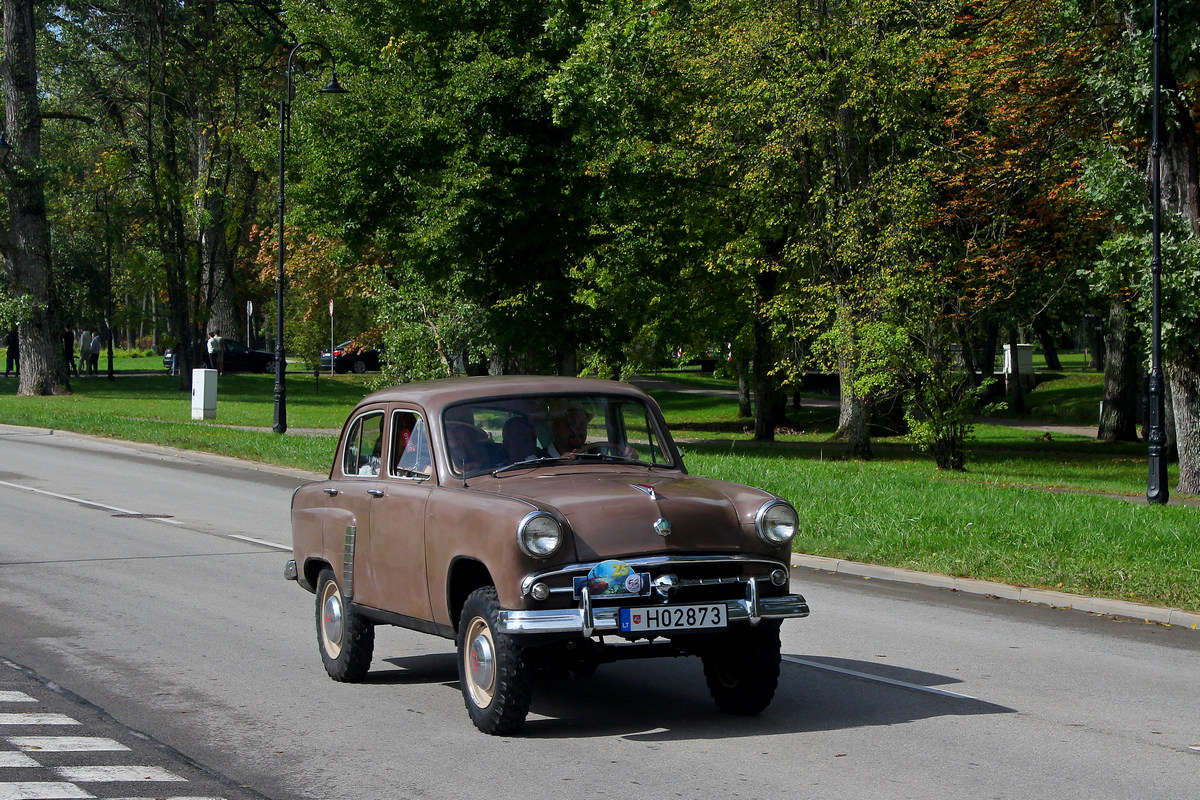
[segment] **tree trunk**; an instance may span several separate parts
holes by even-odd
[[[1172,122],[1163,126],[1160,174],[1163,201],[1166,207],[1179,213],[1186,222],[1193,237],[1200,237],[1200,154],[1196,122],[1172,71],[1170,59],[1164,59],[1163,86],[1166,102],[1164,114]],[[1200,357],[1196,353],[1196,337],[1199,332],[1193,327],[1187,336],[1174,335],[1176,344],[1162,356],[1168,383],[1168,395],[1174,422],[1174,445],[1178,454],[1180,475],[1177,492],[1200,494]],[[1164,272],[1169,274],[1170,264],[1164,264]]]
[[[169,330],[182,357],[179,381],[181,390],[191,390],[191,370],[198,365],[196,349],[193,345],[198,337],[194,328],[189,287],[187,244],[180,186],[184,184],[179,168],[181,161],[174,115],[179,111],[173,99],[176,94],[163,75],[151,69],[146,97],[145,131],[148,194],[153,204],[158,244],[166,280]],[[165,55],[164,36],[169,22],[161,5],[156,5],[147,20],[149,41],[147,49],[148,63],[153,64],[156,50]]]
[[[775,429],[771,399],[773,388],[773,381],[770,372],[773,365],[773,344],[768,321],[762,319],[760,315],[756,315],[753,323],[754,355],[752,361],[752,369],[754,393],[753,411],[754,415],[754,439],[758,441],[774,441]]]
[[[1012,409],[1018,413],[1024,413],[1026,409],[1019,362],[1017,329],[1015,325],[1010,327],[1008,340],[1009,346],[1008,371],[1004,378],[1009,382],[1008,393],[1012,398]]]
[[[754,438],[758,441],[773,441],[776,427],[772,399],[775,388],[771,374],[775,361],[773,338],[769,319],[765,315],[765,308],[775,295],[778,277],[775,272],[765,270],[755,275],[756,303],[752,322],[753,352],[752,364],[754,395]]]
[[[837,358],[839,374],[840,396],[839,423],[835,437],[847,441],[848,453],[853,458],[870,459],[872,455],[870,436],[870,408],[855,388],[857,367],[855,352],[856,347],[855,343],[848,342],[839,347]],[[846,301],[838,296],[839,314],[848,314]]]
[[[988,320],[985,327],[986,331],[984,349],[980,365],[980,372],[981,382],[995,378],[995,363],[997,350],[999,342],[1000,328],[999,323],[993,320]]]
[[[1179,461],[1179,479],[1175,492],[1200,495],[1200,356],[1193,354],[1182,362],[1173,362],[1169,369],[1170,393],[1176,433],[1175,440]]]
[[[204,302],[207,307],[207,331],[220,330],[223,336],[237,337],[239,318],[235,307],[236,285],[231,254],[226,231],[228,227],[227,196],[229,185],[227,163],[224,175],[216,168],[221,148],[217,115],[207,106],[208,100],[202,97],[197,115],[197,149],[195,169],[198,189],[196,203],[198,217],[201,221],[199,234]]]
[[[978,373],[978,367],[975,356],[974,339],[968,333],[966,326],[960,323],[955,323],[954,329],[957,340],[959,365],[966,374],[971,384],[975,386],[979,385],[981,377]]]
[[[40,162],[41,114],[37,84],[35,3],[24,0],[3,0],[3,62],[0,66],[0,78],[3,82],[5,105],[5,135],[13,148],[3,172],[7,187],[9,226],[4,244],[4,257],[11,287],[30,298],[30,315],[21,326],[21,366],[18,393],[22,395],[67,394],[61,332],[56,325],[55,300],[51,288],[50,234]]]
[[[852,457],[866,460],[872,458],[869,418],[869,409],[866,403],[854,388],[854,365],[848,358],[839,358],[840,384],[841,388],[838,437],[844,439],[848,446],[848,454]]]
[[[1047,369],[1054,371],[1061,371],[1062,367],[1053,336],[1044,324],[1036,324],[1032,327],[1042,349],[1043,355],[1046,362]]]
[[[1108,324],[1105,335],[1105,387],[1104,402],[1097,439],[1107,441],[1138,441],[1136,424],[1139,406],[1140,363],[1137,330],[1130,322],[1125,295],[1118,294],[1111,297]]]
[[[734,362],[734,369],[737,376],[738,386],[738,416],[742,418],[750,417],[753,413],[752,408],[749,371],[747,363],[743,358]]]
[[[1104,371],[1106,336],[1102,320],[1094,315],[1087,315],[1086,322],[1088,329],[1087,335],[1089,344],[1089,366],[1096,371]]]

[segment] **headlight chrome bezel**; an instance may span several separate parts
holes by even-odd
[[[552,555],[561,547],[564,537],[562,525],[554,515],[544,510],[537,510],[526,514],[518,524],[516,532],[517,543],[523,554],[536,559],[545,559]],[[553,542],[552,546],[546,546],[549,541]]]
[[[761,540],[774,547],[781,547],[790,543],[794,538],[798,530],[798,514],[792,504],[780,499],[776,499],[767,502],[758,510],[755,520],[755,529]],[[781,525],[786,529],[790,526],[790,531],[783,535],[779,533]]]

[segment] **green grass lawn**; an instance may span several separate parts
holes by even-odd
[[[685,441],[686,462],[694,473],[761,486],[792,500],[804,519],[796,549],[813,554],[1200,610],[1200,560],[1196,555],[1200,508],[1185,506],[1154,507],[1128,502],[1127,496],[1145,496],[1147,466],[1145,445],[1101,443],[1090,437],[1057,434],[1048,440],[1036,432],[983,421],[976,426],[965,473],[940,473],[929,458],[898,437],[873,439],[874,457],[869,463],[843,459],[843,446],[829,439],[836,425],[836,409],[805,405],[788,413],[792,425],[772,445],[753,444],[734,399],[679,391],[654,392],[678,438]],[[290,373],[288,383],[289,435],[271,434],[274,379],[268,375],[227,375],[219,378],[217,420],[191,421],[189,393],[161,369],[161,359],[128,359],[129,369],[152,368],[156,373],[72,379],[72,396],[29,398],[15,396],[16,380],[0,381],[0,423],[60,429],[210,452],[320,472],[327,471],[336,435],[298,435],[298,429],[339,429],[353,404],[370,390],[370,378]],[[1081,371],[1043,382],[1029,394],[1027,418],[1093,424],[1102,385],[1098,374]],[[667,373],[660,376],[701,389],[732,389],[732,383],[697,374]]]

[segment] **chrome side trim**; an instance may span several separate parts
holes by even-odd
[[[353,598],[353,572],[355,553],[356,525],[346,526],[345,535],[342,583],[342,593],[348,599]]]
[[[498,631],[511,634],[574,633],[589,637],[599,632],[619,631],[619,609],[615,607],[592,608],[589,599],[582,601],[579,608],[551,610],[501,610],[498,615]],[[801,595],[761,598],[756,597],[753,611],[750,600],[726,600],[727,615],[730,622],[745,621],[755,625],[761,619],[803,618],[809,615],[809,607]]]
[[[766,567],[788,569],[788,564],[780,560],[762,556],[749,556],[738,554],[728,555],[702,555],[684,556],[670,555],[620,559],[624,563],[639,571],[645,571],[651,568],[729,563],[735,563],[743,565],[762,565]],[[589,562],[566,565],[545,571],[532,573],[524,577],[521,584],[522,595],[527,596],[533,584],[539,581],[552,580],[557,577],[578,574],[587,574],[597,562]],[[703,582],[718,583],[724,579],[696,579],[696,586]]]

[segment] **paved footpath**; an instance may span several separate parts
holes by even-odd
[[[13,662],[0,658],[0,800],[74,800],[78,799],[131,800],[263,800],[261,795],[204,769],[181,754],[136,731],[124,727],[95,706]]]

